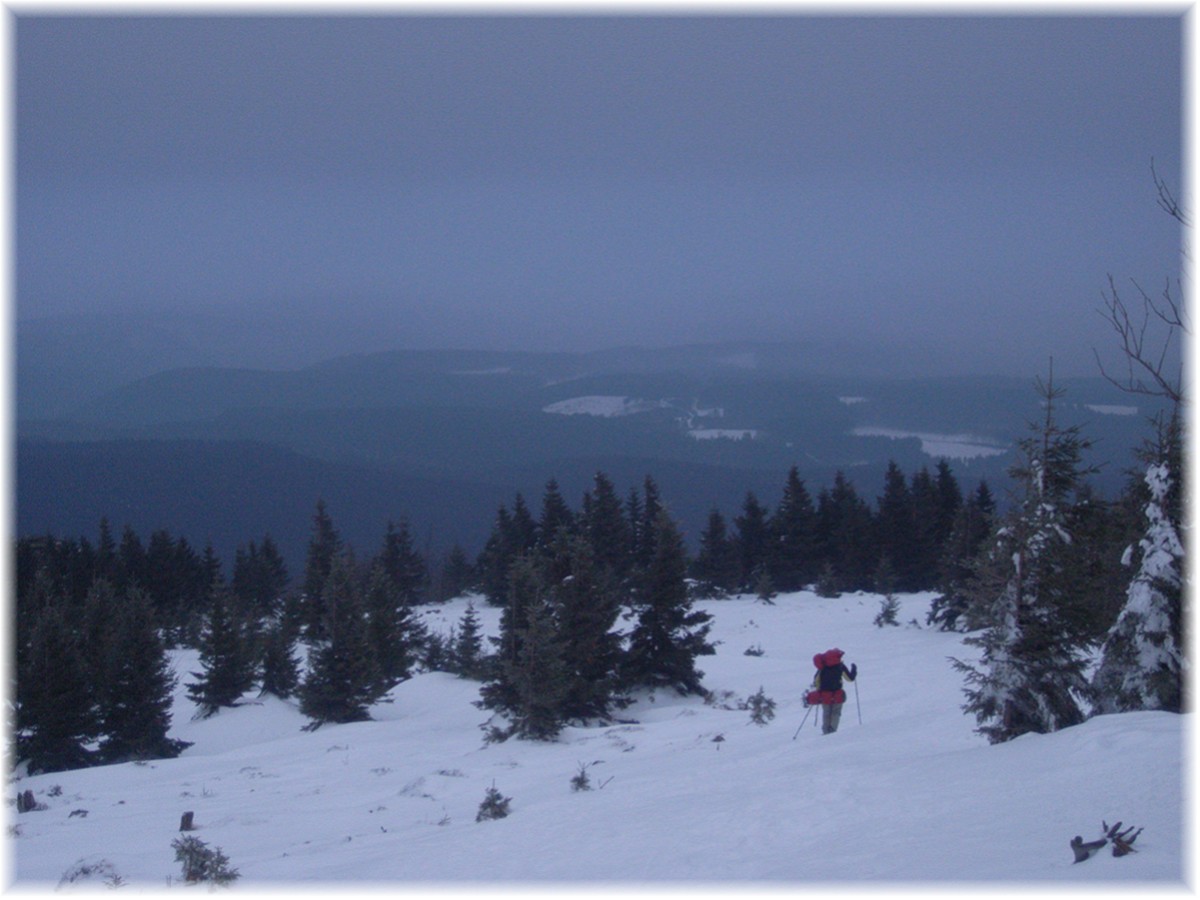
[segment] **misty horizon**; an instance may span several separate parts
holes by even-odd
[[[1110,274],[1123,291],[1177,284],[1181,267],[1179,225],[1159,209],[1151,169],[1176,190],[1182,173],[1182,20],[1180,16],[813,16],[797,13],[768,16],[16,16],[15,21],[15,327],[97,315],[169,330],[189,315],[220,324],[207,356],[252,361],[234,346],[262,343],[262,365],[293,365],[350,352],[430,348],[580,352],[740,341],[829,346],[908,357],[929,370],[1037,375],[1052,356],[1063,373],[1095,373],[1094,353],[1120,355],[1100,310]]]

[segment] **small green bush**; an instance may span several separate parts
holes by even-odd
[[[481,803],[476,816],[476,822],[505,818],[508,814],[511,798],[503,797],[493,784],[487,791],[484,799]]]
[[[239,872],[229,866],[229,858],[218,848],[211,848],[194,836],[185,836],[174,841],[172,845],[175,850],[175,858],[182,864],[184,881],[189,883],[206,882],[226,887],[240,876]]]

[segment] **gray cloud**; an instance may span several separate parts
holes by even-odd
[[[730,338],[858,337],[935,349],[972,341],[955,364],[1028,368],[1052,353],[1090,366],[1091,346],[1109,340],[1095,312],[1107,273],[1153,283],[1178,271],[1179,232],[1155,206],[1149,163],[1178,185],[1181,160],[1181,19],[1177,17],[888,18],[774,17],[397,17],[18,17],[16,26],[17,294],[19,316],[87,308],[340,310],[405,343],[576,348]]]

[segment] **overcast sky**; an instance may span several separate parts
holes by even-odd
[[[15,25],[16,273],[18,318],[88,310],[197,310],[344,319],[365,326],[363,346],[573,349],[737,339],[896,342],[954,365],[1038,375],[1050,354],[1065,367],[1093,373],[1092,348],[1114,341],[1097,311],[1108,275],[1158,291],[1179,272],[1180,231],[1157,206],[1150,164],[1177,189],[1181,184],[1182,12],[1156,16],[821,18],[799,8],[769,17],[455,17],[235,18],[17,16]]]

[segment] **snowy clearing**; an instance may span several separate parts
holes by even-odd
[[[687,432],[695,440],[753,440],[757,438],[759,432],[754,429],[692,429]]]
[[[851,433],[856,436],[869,437],[884,437],[892,439],[918,438],[921,442],[922,452],[934,458],[965,459],[1002,455],[1007,452],[1007,448],[997,446],[987,439],[971,435],[950,435],[931,433],[912,432],[884,427],[861,426],[855,428]]]
[[[1138,411],[1138,406],[1120,405],[1085,404],[1085,408],[1091,411],[1108,415],[1131,416],[1137,415]]]
[[[556,402],[543,407],[543,412],[554,414],[571,415],[588,415],[602,417],[615,417],[629,415],[669,406],[665,401],[653,401],[637,399],[621,396],[597,395],[588,395]]]
[[[372,711],[376,721],[301,731],[305,721],[291,702],[247,697],[247,704],[198,722],[180,684],[172,736],[195,742],[180,758],[23,777],[9,791],[31,790],[43,810],[10,815],[11,876],[19,888],[53,888],[82,862],[97,873],[65,887],[99,887],[116,874],[129,891],[182,886],[171,846],[184,811],[194,811],[197,838],[223,851],[241,875],[234,891],[285,887],[457,887],[495,885],[663,887],[685,882],[741,887],[830,882],[868,886],[1050,885],[1080,889],[1184,886],[1185,872],[1184,739],[1192,717],[1153,712],[1102,716],[1070,729],[990,747],[960,710],[962,682],[948,657],[971,658],[959,636],[922,627],[931,594],[901,596],[900,627],[876,627],[881,597],[859,593],[829,600],[803,591],[765,604],[750,596],[696,604],[713,615],[717,655],[698,659],[713,700],[642,694],[616,724],[568,728],[557,742],[484,744],[477,684],[442,673],[423,673],[398,686]],[[812,655],[836,645],[860,668],[837,733],[823,736],[801,701],[813,673]],[[1144,827],[1133,854],[1072,863],[1071,837],[1098,838],[1102,820]],[[469,600],[422,609],[428,628],[445,633],[460,620]],[[492,785],[512,802],[508,818],[477,823],[474,816]],[[760,689],[777,703],[775,719],[759,727],[739,705]],[[485,632],[496,634],[500,612],[474,599]],[[196,654],[174,657],[183,682],[196,667]],[[592,789],[574,792],[569,782],[585,767]]]

